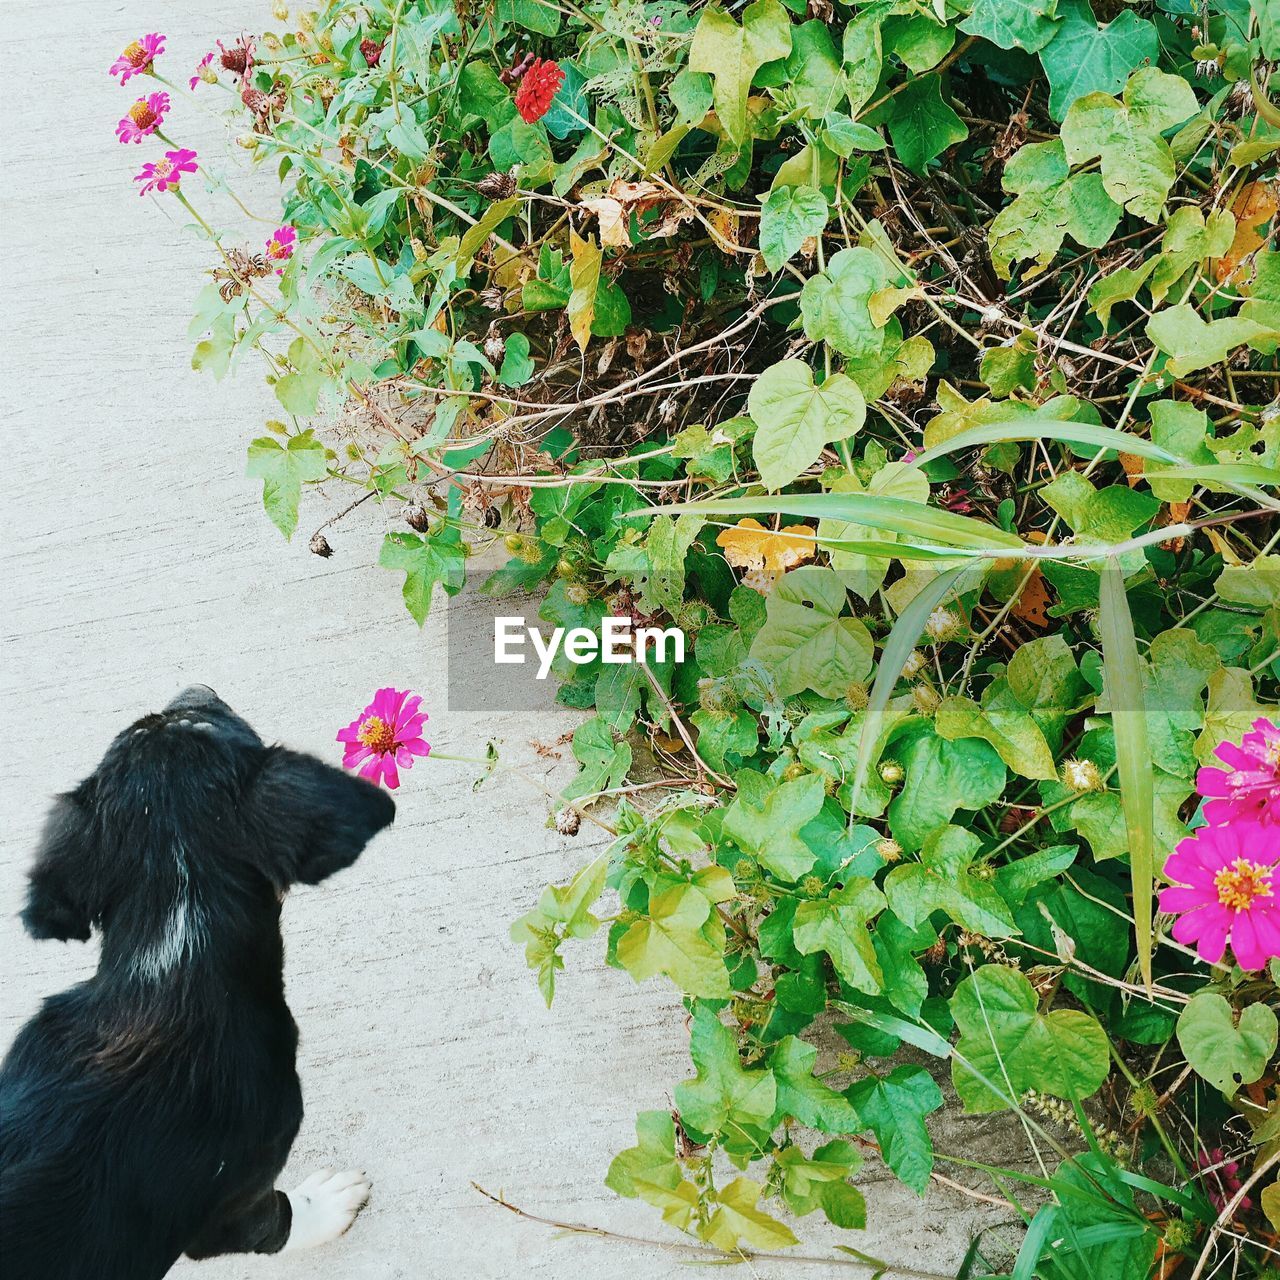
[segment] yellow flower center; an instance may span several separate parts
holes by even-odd
[[[1220,905],[1236,910],[1249,910],[1255,899],[1272,897],[1271,868],[1244,858],[1237,858],[1231,866],[1222,868],[1215,876],[1214,881]]]
[[[140,41],[134,41],[123,50],[122,56],[130,62],[135,68],[140,67],[148,61],[148,53]]]
[[[286,252],[284,246],[277,240],[273,238],[267,242],[267,255],[274,259],[278,259],[284,257]]]
[[[394,734],[391,726],[378,716],[369,716],[362,723],[357,735],[360,742],[374,751],[380,753],[390,753],[394,748]]]
[[[156,179],[166,179],[172,171],[174,166],[168,159],[162,159],[154,163],[153,177]]]
[[[128,111],[128,117],[140,128],[147,128],[158,121],[158,113],[153,110],[145,99],[139,99]]]

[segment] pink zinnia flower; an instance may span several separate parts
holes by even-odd
[[[1231,768],[1226,770],[1214,767],[1200,768],[1196,779],[1196,790],[1209,799],[1204,811],[1210,825],[1243,819],[1280,825],[1280,728],[1268,719],[1260,718],[1253,722],[1252,731],[1245,734],[1240,745],[1228,742],[1217,747],[1215,754]]]
[[[154,190],[162,192],[177,188],[183,174],[197,172],[196,151],[188,149],[166,151],[163,160],[144,164],[140,173],[133,180],[142,184],[139,194],[144,196]]]
[[[158,92],[137,100],[117,125],[116,132],[121,143],[139,142],[159,129],[171,105],[168,93]]]
[[[189,87],[193,92],[199,82],[217,83],[217,73],[209,68],[214,58],[214,52],[210,51],[196,64],[195,74],[190,78]]]
[[[1240,967],[1251,972],[1263,968],[1269,958],[1280,955],[1280,902],[1276,897],[1274,880],[1280,853],[1274,830],[1257,821],[1235,820],[1230,825],[1202,827],[1180,842],[1165,864],[1165,876],[1175,883],[1160,892],[1159,905],[1163,912],[1180,913],[1172,928],[1173,938],[1185,944],[1194,943],[1201,958],[1210,964],[1220,962],[1228,941]]]
[[[265,251],[267,257],[278,262],[286,262],[292,257],[296,246],[297,232],[291,225],[285,225],[278,228],[266,242]]]
[[[378,690],[362,714],[347,727],[338,732],[336,740],[345,744],[343,767],[358,770],[360,776],[393,789],[399,786],[399,768],[410,769],[415,756],[427,756],[430,750],[421,733],[428,714],[419,710],[422,699],[417,695],[387,687]]]
[[[164,51],[165,36],[157,33],[150,33],[131,43],[124,49],[109,69],[109,74],[120,74],[122,86],[134,75],[148,73],[156,57]]]

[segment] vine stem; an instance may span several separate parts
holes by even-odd
[[[737,1250],[729,1253],[707,1246],[679,1241],[666,1241],[629,1234],[589,1224],[569,1222],[532,1213],[508,1201],[502,1193],[494,1194],[472,1179],[469,1185],[487,1200],[522,1219],[562,1231],[620,1243],[645,1246],[669,1252],[681,1252],[712,1260],[721,1264],[737,1261],[774,1261],[854,1269],[870,1276],[899,1276],[914,1280],[950,1280],[943,1274],[878,1262],[866,1262],[852,1258],[833,1258],[810,1255],[794,1255]]]

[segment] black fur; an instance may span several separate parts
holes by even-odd
[[[270,746],[203,685],[122,732],[92,776],[52,806],[32,873],[23,920],[32,937],[86,940],[94,928],[102,935],[99,971],[88,981],[50,998],[18,1035],[0,1070],[0,1274],[7,1280],[149,1280],[163,1276],[183,1253],[275,1252],[289,1237],[290,1202],[274,1187],[304,1113],[295,1066],[297,1031],[284,999],[280,903],[291,883],[316,883],[353,863],[367,842],[394,819],[394,802],[375,786],[307,756]]]

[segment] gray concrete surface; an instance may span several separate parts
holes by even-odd
[[[23,872],[50,796],[90,771],[115,731],[192,680],[211,683],[265,734],[337,761],[332,737],[380,683],[411,684],[434,711],[429,737],[439,750],[473,754],[492,735],[557,788],[570,766],[536,760],[527,740],[557,738],[577,717],[557,707],[480,722],[445,709],[441,617],[420,633],[400,607],[397,578],[373,567],[383,522],[379,512],[332,535],[338,554],[327,563],[308,554],[305,535],[328,511],[318,498],[304,508],[301,535],[289,546],[271,528],[243,471],[244,446],[274,407],[254,368],[221,385],[190,372],[186,321],[210,253],[183,230],[175,203],[139,200],[129,179],[152,146],[120,147],[113,126],[133,97],[105,74],[116,52],[139,32],[160,29],[171,37],[164,68],[181,83],[212,40],[269,23],[267,0],[65,0],[61,5],[5,0],[6,29],[17,42],[5,70],[4,287],[0,376],[8,491],[4,502],[3,847],[0,856],[1,1048],[45,996],[90,972],[93,947],[31,942],[16,923]],[[393,1277],[661,1277],[680,1273],[679,1257],[658,1247],[563,1237],[486,1204],[468,1184],[473,1179],[535,1212],[658,1239],[676,1239],[647,1207],[615,1198],[601,1185],[610,1155],[630,1143],[635,1110],[666,1104],[668,1087],[686,1073],[685,1032],[673,992],[657,981],[641,987],[603,965],[597,944],[572,950],[556,1008],[547,1012],[506,928],[548,882],[585,859],[590,836],[565,841],[545,828],[545,799],[510,777],[473,796],[466,767],[428,761],[406,777],[397,822],[347,874],[290,898],[285,909],[289,996],[303,1035],[299,1067],[308,1111],[283,1185],[326,1163],[367,1168],[375,1184],[372,1203],[343,1241],[315,1255],[180,1265],[180,1276],[389,1280]],[[991,1210],[939,1188],[923,1203],[872,1168],[867,1171],[868,1225],[857,1246],[905,1265],[947,1273]],[[170,136],[215,158],[227,134],[223,124],[182,105]],[[829,1262],[812,1266],[754,1265],[755,1276],[838,1273]],[[945,1135],[952,1149],[971,1151],[984,1124],[960,1124]],[[807,1254],[826,1254],[820,1227],[803,1223]]]

